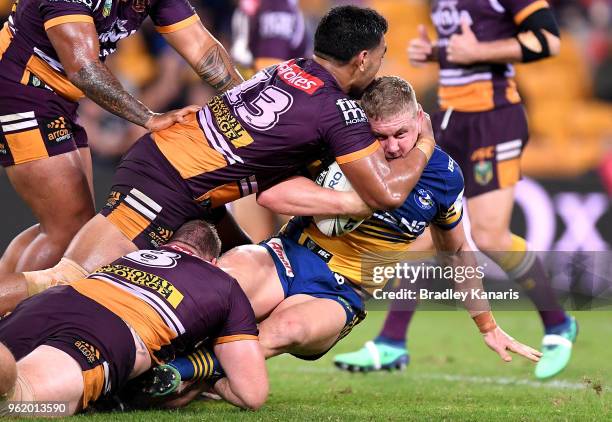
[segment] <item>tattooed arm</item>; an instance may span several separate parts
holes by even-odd
[[[223,92],[236,86],[243,82],[242,78],[235,68],[226,50],[206,29],[199,20],[198,22],[177,31],[163,34],[168,43],[188,62],[200,77],[203,80],[219,92]]]
[[[144,127],[151,131],[160,130],[170,126],[176,122],[181,122],[187,114],[197,111],[200,107],[192,106],[162,114],[155,113],[127,92],[106,66],[98,59],[99,50],[98,35],[94,25],[90,23],[76,23],[72,22],[53,26],[47,30],[47,35],[59,57],[69,80],[89,98],[108,111],[131,122]]]

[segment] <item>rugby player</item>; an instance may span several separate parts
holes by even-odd
[[[0,321],[0,383],[6,400],[16,402],[67,402],[70,415],[82,410],[99,398],[120,390],[126,382],[148,370],[152,363],[163,363],[203,342],[213,351],[227,374],[214,383],[214,391],[231,403],[242,408],[258,409],[267,399],[268,383],[264,358],[257,339],[257,328],[253,312],[247,298],[235,280],[214,265],[220,250],[220,241],[213,227],[202,221],[190,221],[182,226],[167,245],[155,250],[138,250],[100,268],[88,277],[65,286],[57,286],[23,302],[11,314]]]
[[[535,376],[541,379],[555,376],[569,363],[578,328],[574,318],[566,314],[558,302],[542,263],[529,248],[525,240],[509,230],[514,199],[514,187],[520,178],[520,157],[528,139],[528,128],[524,110],[513,77],[513,62],[531,63],[558,54],[560,46],[559,31],[552,12],[545,0],[498,0],[483,4],[472,0],[446,1],[441,0],[432,2],[432,18],[439,40],[432,44],[423,25],[419,26],[419,37],[411,41],[408,50],[411,63],[420,66],[430,61],[439,63],[440,75],[438,96],[441,110],[432,117],[436,138],[440,146],[454,158],[464,171],[468,212],[471,228],[471,236],[479,250],[483,251],[505,271],[510,278],[522,286],[538,310],[545,332],[542,342],[544,356],[535,368]],[[348,367],[357,368],[371,367],[371,350],[377,349],[384,366],[393,365],[394,360],[407,358],[406,329],[412,316],[411,312],[394,312],[389,315],[383,330],[371,348],[336,358]],[[422,243],[419,248],[432,249],[432,241]]]
[[[377,211],[352,232],[339,237],[326,237],[309,218],[293,218],[279,235],[258,245],[243,245],[223,255],[219,262],[220,267],[236,278],[248,297],[259,323],[260,343],[267,358],[285,353],[307,360],[318,359],[365,317],[363,298],[383,286],[367,274],[372,269],[363,265],[363,255],[371,255],[376,266],[393,265],[406,256],[412,242],[429,226],[438,251],[451,253],[450,265],[476,265],[462,225],[462,197],[464,186],[460,167],[445,153],[437,147],[418,183],[400,207],[392,211]],[[362,105],[388,159],[392,161],[407,154],[414,146],[423,118],[411,86],[405,81],[396,77],[377,78],[362,97]],[[537,362],[541,353],[513,339],[497,325],[486,300],[464,302],[483,336],[484,342],[506,362],[511,361],[510,351]],[[295,180],[289,180],[261,194],[267,201],[292,204],[284,211],[300,211],[309,204],[302,200],[305,191],[323,191],[320,187],[308,185],[296,189]],[[194,366],[199,359],[196,355],[178,360],[161,369],[175,368],[175,373],[202,375]],[[456,289],[467,290],[482,288],[481,279],[456,284]]]
[[[365,113],[350,96],[359,96],[372,81],[380,66],[386,49],[384,35],[387,29],[387,21],[374,10],[348,6],[331,9],[320,21],[315,38],[315,58],[291,60],[263,70],[246,82],[213,99],[198,113],[187,116],[184,122],[143,137],[124,157],[116,172],[112,191],[105,206],[74,238],[61,262],[51,269],[6,276],[0,286],[0,313],[8,311],[24,298],[47,288],[53,283],[72,281],[121,256],[138,249],[154,248],[166,242],[174,231],[185,221],[200,217],[203,212],[222,209],[224,204],[256,192],[261,192],[302,170],[308,164],[329,154],[335,158],[361,198],[373,209],[388,209],[400,206],[418,180],[435,146],[431,127],[427,126],[419,133],[415,148],[403,156],[388,163],[378,141],[373,135]],[[339,214],[370,211],[355,194],[358,201],[345,203],[335,200]]]
[[[309,57],[312,53],[312,48],[305,21],[297,0],[241,0],[232,19],[232,26],[233,44],[230,51],[233,58],[243,73],[252,74],[270,66],[294,57]],[[234,202],[231,207],[231,211],[240,227],[257,243],[272,236],[282,224],[286,223],[289,217],[276,215],[267,209],[257,204],[255,195],[251,195]]]
[[[224,48],[203,26],[188,0],[135,0],[123,1],[101,0],[19,0],[13,5],[12,12],[0,33],[0,162],[14,188],[32,210],[38,223],[15,238],[0,260],[0,274],[48,268],[59,261],[71,240],[81,227],[94,216],[91,158],[85,130],[76,122],[79,99],[86,96],[103,108],[151,131],[167,128],[200,107],[191,106],[161,114],[152,111],[126,91],[104,63],[105,58],[116,50],[118,41],[134,33],[148,16],[168,42],[193,68],[202,80],[221,92],[242,82]]]

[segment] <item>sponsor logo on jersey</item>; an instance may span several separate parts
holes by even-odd
[[[262,13],[259,20],[259,28],[260,36],[264,38],[280,38],[290,40],[294,37],[295,31],[297,16],[289,12],[277,11],[279,12],[272,12]]]
[[[110,14],[112,7],[112,0],[105,0],[103,7],[102,13],[103,17],[108,17]]]
[[[414,193],[414,198],[416,203],[421,209],[426,210],[430,209],[434,206],[433,195],[430,191],[425,189],[419,188],[415,194]]]
[[[243,147],[252,143],[253,139],[249,133],[242,127],[240,123],[230,111],[223,101],[220,96],[215,96],[208,102],[208,107],[215,119],[217,125],[219,129],[228,140],[237,148]]]
[[[486,161],[481,161],[474,165],[474,175],[475,181],[479,184],[483,186],[487,185],[493,178],[493,168],[492,161],[488,160],[484,160]]]
[[[43,127],[43,130],[46,141],[50,143],[55,144],[72,139],[73,137],[70,124],[63,116],[60,116],[50,121],[46,121]]]
[[[492,159],[494,157],[495,147],[496,146],[489,146],[487,147],[482,147],[477,149],[472,153],[470,158],[472,162],[488,160]]]
[[[324,262],[329,263],[333,256],[333,254],[322,248],[318,245],[311,239],[307,238],[304,244],[304,246],[308,249],[313,252],[323,260]]]
[[[346,126],[361,123],[368,122],[367,116],[363,110],[356,101],[344,98],[340,98],[335,102],[342,115]]]
[[[469,23],[473,22],[468,12],[464,10],[460,11],[457,9],[458,0],[440,0],[435,10],[432,14],[432,20],[441,36],[449,36],[456,32],[460,27],[462,19],[466,19]]]
[[[136,32],[136,29],[128,30],[126,27],[128,20],[118,19],[114,21],[109,30],[103,33],[99,34],[100,52],[99,56],[103,58],[111,54],[116,50],[118,41],[127,37]]]
[[[85,357],[88,363],[92,364],[96,362],[100,358],[100,354],[99,350],[90,344],[82,340],[75,340],[74,345]]]
[[[62,1],[66,3],[73,3],[82,4],[86,6],[87,8],[91,9],[93,4],[92,1],[93,0],[49,0],[52,2],[57,2]]]
[[[141,270],[118,264],[104,266],[95,272],[110,274],[120,277],[121,279],[137,285],[145,287],[153,290],[163,297],[176,309],[181,302],[184,296],[175,286],[165,279],[157,275]]]
[[[279,64],[277,68],[279,78],[284,82],[289,85],[302,91],[312,95],[320,88],[324,86],[324,82],[320,79],[306,72],[297,65],[295,64],[295,60],[291,60]]]
[[[0,154],[6,155],[8,152],[4,143],[0,142]]]
[[[277,257],[284,267],[285,269],[285,274],[290,277],[295,277],[293,272],[292,267],[286,255],[284,248],[280,239],[278,238],[272,238],[266,243],[274,252]]]

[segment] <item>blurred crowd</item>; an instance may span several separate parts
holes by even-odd
[[[562,51],[559,57],[526,67],[517,66],[518,83],[528,108],[532,137],[524,159],[525,173],[537,176],[556,175],[572,176],[603,165],[607,151],[612,150],[612,0],[550,0],[562,29]],[[204,104],[212,93],[154,29],[149,19],[138,33],[120,42],[118,52],[107,60],[107,64],[126,87],[153,110],[164,111],[188,104]],[[388,37],[389,53],[381,73],[401,75],[411,81],[426,109],[431,110],[435,107],[435,95],[437,68],[414,69],[409,66],[406,54],[407,41],[416,35],[416,24],[430,22],[427,0],[300,0],[308,26],[312,30],[323,13],[333,5],[350,3],[374,7],[390,20],[390,30]],[[104,111],[89,100],[84,100],[80,112],[81,123],[87,128],[90,144],[98,163],[114,164],[136,139],[143,134],[143,130]],[[232,18],[239,1],[254,2],[258,0],[190,0],[207,28],[231,51],[233,34],[239,29],[240,22]],[[0,22],[6,20],[13,2],[9,0],[0,0]],[[433,36],[433,29],[429,23],[429,31]]]

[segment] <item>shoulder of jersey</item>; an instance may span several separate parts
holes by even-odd
[[[341,92],[335,83],[331,81],[329,77],[324,72],[317,68],[313,61],[307,59],[301,60],[291,59],[277,65],[277,77],[287,85],[303,92],[311,96],[318,95],[324,93],[330,94],[331,93]]]
[[[464,183],[462,171],[456,161],[451,158],[448,154],[438,147],[436,147],[434,152],[425,169],[423,175],[430,179],[438,180],[442,181],[443,179],[445,185],[451,188],[457,186],[463,188],[463,183]]]

